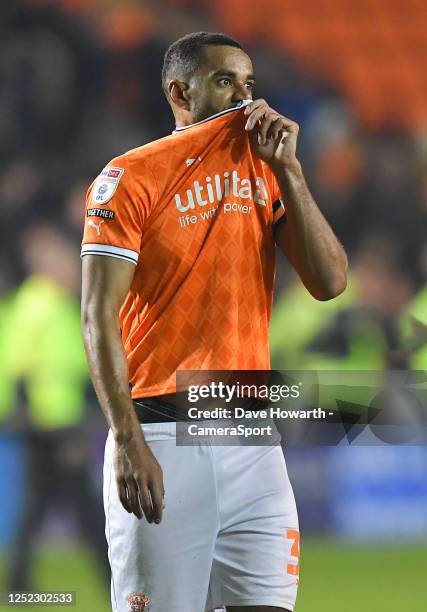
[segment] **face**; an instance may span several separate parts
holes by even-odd
[[[186,92],[188,97],[192,122],[197,122],[221,111],[232,107],[241,100],[251,99],[255,80],[253,72],[252,62],[246,53],[240,49],[229,46],[205,46],[203,58],[198,69],[189,82],[189,87]]]

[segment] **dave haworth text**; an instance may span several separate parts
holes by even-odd
[[[188,408],[188,418],[198,420],[221,419],[276,419],[309,420],[307,419],[321,420],[326,418],[326,413],[323,409],[319,408],[308,410],[286,410],[276,406],[265,409],[255,410],[248,410],[238,407],[231,409],[227,408],[217,407],[210,409],[199,409],[195,407]]]

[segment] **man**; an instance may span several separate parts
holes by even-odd
[[[298,577],[298,526],[294,500],[280,447],[176,446],[174,419],[181,419],[174,400],[176,370],[268,370],[268,325],[272,302],[275,240],[297,271],[306,288],[316,299],[329,300],[345,290],[347,257],[308,191],[296,153],[298,126],[269,107],[264,100],[251,101],[254,78],[251,61],[238,42],[221,34],[195,33],[176,41],[165,53],[162,81],[178,127],[173,134],[127,153],[110,162],[88,191],[87,218],[83,244],[83,330],[94,386],[111,430],[106,445],[104,499],[112,576],[112,605],[115,612],[148,608],[153,612],[201,612],[225,605],[229,612],[257,612],[294,609]]]
[[[2,358],[2,380],[9,384],[9,394],[0,398],[10,402],[2,405],[3,429],[13,433],[25,447],[25,497],[17,533],[8,556],[9,573],[8,586],[11,591],[24,591],[30,588],[32,569],[39,536],[45,517],[53,507],[74,512],[78,529],[96,554],[104,576],[110,576],[102,525],[102,511],[99,507],[90,476],[90,462],[89,441],[82,433],[87,425],[85,394],[88,382],[87,365],[80,333],[80,316],[78,300],[80,273],[74,247],[58,229],[47,223],[33,223],[22,235],[21,249],[28,276],[16,291],[10,305],[0,351]]]

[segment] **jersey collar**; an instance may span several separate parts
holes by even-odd
[[[176,127],[172,133],[174,134],[209,121],[218,117],[235,111],[240,109],[245,106],[246,106],[252,102],[252,100],[242,100],[231,108],[222,111],[204,119],[198,122],[185,126]]]

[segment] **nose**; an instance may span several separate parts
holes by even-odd
[[[247,100],[252,98],[251,91],[243,84],[236,84],[235,87],[233,95],[232,100],[233,103],[239,102],[243,100]]]

